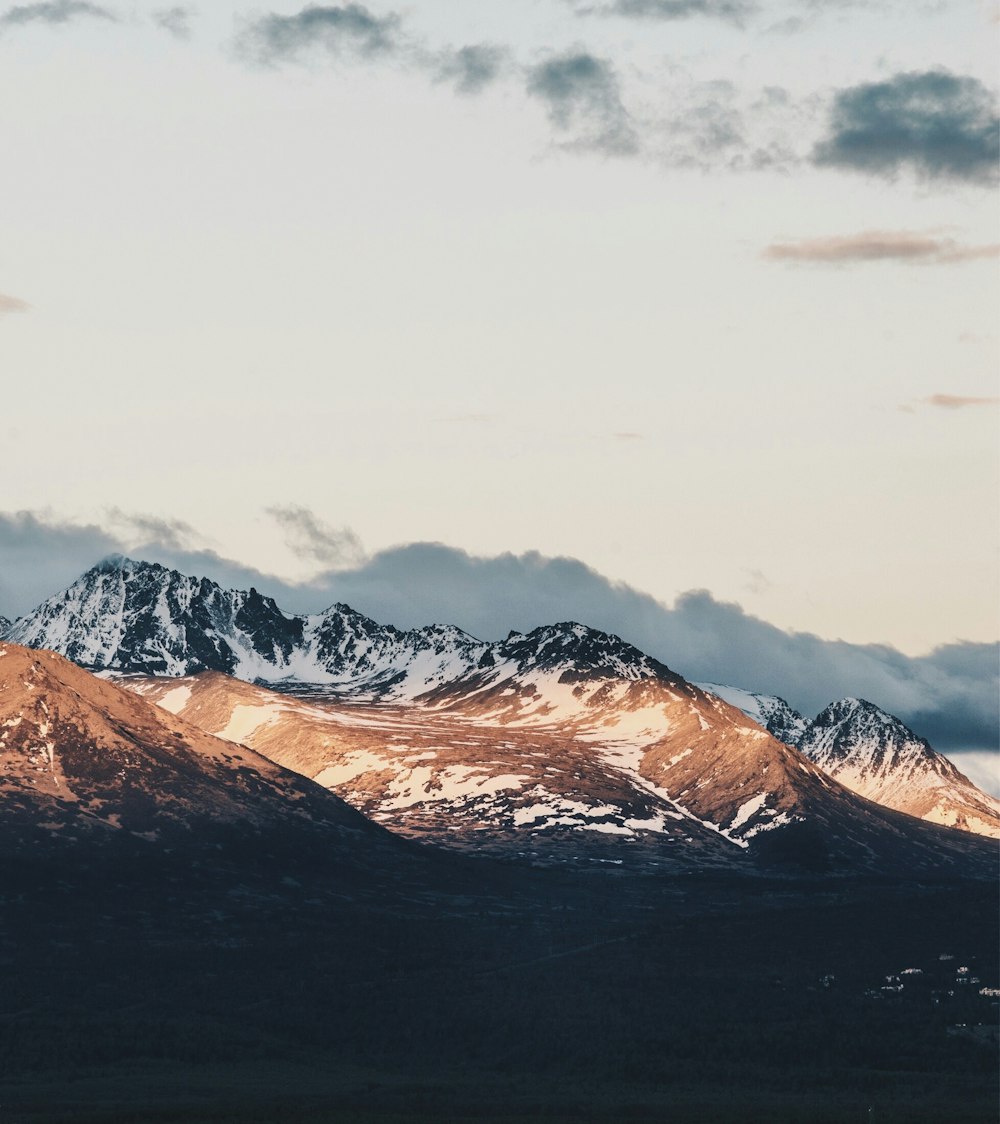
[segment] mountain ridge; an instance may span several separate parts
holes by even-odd
[[[188,577],[165,567],[118,557],[106,560],[16,623],[7,635],[14,641],[55,650],[106,675],[156,675],[174,682],[205,669],[312,697],[321,703],[417,707],[424,724],[430,712],[454,742],[449,752],[417,735],[435,765],[389,761],[369,744],[361,751],[368,766],[353,771],[335,754],[310,774],[336,776],[366,814],[394,813],[385,822],[415,830],[422,817],[438,834],[452,829],[464,813],[464,829],[524,827],[534,807],[539,833],[558,826],[638,837],[655,821],[665,837],[679,835],[668,823],[676,814],[740,847],[759,847],[811,819],[850,853],[848,822],[857,817],[879,836],[869,809],[851,803],[816,764],[745,716],[745,711],[705,691],[618,637],[572,622],[547,625],[494,642],[482,642],[452,625],[433,625],[405,632],[376,622],[340,603],[310,617],[288,614],[256,591],[227,591],[205,578]],[[782,725],[786,738],[802,719],[785,703],[771,705],[756,695],[757,716]],[[554,789],[530,762],[551,749],[574,764],[554,770],[561,779]],[[458,751],[471,722],[490,731],[462,756]],[[446,807],[433,799],[438,790],[465,794],[449,807],[451,821],[436,815]],[[383,723],[384,709],[365,721]]]
[[[1000,838],[1000,802],[974,784],[957,766],[897,718],[864,698],[849,697],[830,703],[811,721],[795,711],[781,698],[716,684],[700,684],[753,717],[778,738],[797,749],[854,793],[919,818],[992,838]]]

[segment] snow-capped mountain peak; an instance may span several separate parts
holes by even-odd
[[[288,680],[350,688],[360,697],[413,698],[470,675],[497,680],[504,674],[548,673],[574,678],[674,679],[668,669],[618,638],[572,621],[546,626],[493,643],[482,642],[452,625],[433,625],[407,631],[380,624],[340,602],[312,616],[287,614],[259,591],[227,591],[208,579],[185,576],[164,566],[113,556],[93,567],[65,591],[55,595],[14,625],[9,637],[17,643],[56,651],[91,669],[178,677],[212,669],[248,681],[279,682]]]
[[[831,703],[810,722],[799,741],[800,748],[829,771],[849,762],[857,769],[883,774],[903,767],[910,773],[919,768],[935,768],[943,775],[958,775],[958,770],[933,750],[927,741],[917,736],[899,719],[865,699],[850,697]]]
[[[32,613],[19,619],[9,631],[9,639],[19,644],[57,651],[80,665],[97,669],[139,670],[162,675],[182,675],[194,670],[215,669],[250,679],[258,668],[285,664],[302,639],[302,620],[282,613],[273,600],[255,591],[227,591],[205,578],[188,577],[160,565],[111,556],[89,570],[68,589],[47,599]]]
[[[977,788],[952,762],[893,715],[864,698],[846,697],[830,704],[809,722],[779,698],[715,684],[703,684],[703,688],[731,703],[784,742],[796,748],[847,788],[878,803],[928,820],[994,837],[1000,837],[1000,801]]]

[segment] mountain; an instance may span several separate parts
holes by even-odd
[[[358,872],[393,864],[405,846],[323,788],[244,747],[214,737],[130,692],[84,671],[55,653],[30,650],[5,641],[0,647],[0,789],[3,813],[0,817],[0,852],[33,860],[69,851],[78,856],[108,847],[138,853],[195,850],[219,858],[235,851],[257,857],[280,850],[293,854],[323,851],[332,862],[349,860]]]
[[[944,834],[899,827],[890,814],[850,794],[815,765],[730,706],[618,638],[569,621],[486,644],[449,625],[403,631],[376,623],[341,604],[309,617],[289,615],[256,591],[238,592],[152,564],[115,558],[95,568],[12,626],[12,641],[55,648],[70,659],[165,698],[187,719],[209,686],[222,693],[204,730],[253,747],[329,787],[365,813],[401,833],[454,846],[561,862],[633,862],[657,866],[743,866],[743,850],[770,861],[847,869],[937,869],[965,861],[969,846]],[[206,670],[281,686],[287,698],[247,698],[234,679],[188,677]],[[167,682],[139,684],[138,674],[167,677]]]
[[[809,721],[780,697],[747,691],[729,686],[713,683],[698,683],[700,688],[720,698],[741,711],[785,744],[797,747],[800,740]]]
[[[12,623],[9,619],[1,615],[0,616],[0,639],[2,639],[10,628]]]
[[[478,679],[463,699],[453,683],[444,705],[367,703],[313,691],[304,698],[291,697],[210,672],[180,681],[127,678],[127,686],[222,737],[238,740],[327,786],[376,821],[404,835],[478,853],[570,864],[613,862],[667,869],[744,866],[741,846],[637,773],[628,722],[655,737],[656,709],[634,711],[597,706],[589,723],[584,714],[589,693],[569,694],[577,708],[563,704],[563,717],[557,718],[552,684],[535,677],[514,687],[509,667],[495,686],[496,706],[493,710]]]
[[[784,743],[795,747],[848,789],[887,807],[933,822],[993,838],[1000,838],[1000,802],[974,785],[948,758],[934,750],[926,740],[919,737],[900,720],[867,700],[848,698],[832,703],[811,721],[794,711],[782,698],[706,682],[700,686],[737,707]]]
[[[798,742],[798,748],[846,787],[873,800],[927,820],[1000,839],[1000,801],[978,789],[962,772],[898,719],[865,699],[847,698],[829,705],[806,727]]]
[[[49,598],[31,613],[15,621],[8,638],[25,646],[54,650],[86,668],[176,676],[212,669],[244,679],[277,682],[284,680],[349,684],[359,695],[403,697],[449,679],[484,657],[489,647],[455,628],[440,625],[407,632],[380,625],[340,604],[310,617],[285,614],[272,600],[255,591],[229,591],[204,578],[189,577],[159,565],[116,556],[92,568],[65,591]]]
[[[877,806],[850,793],[793,749],[746,722],[741,713],[666,671],[644,678],[619,678],[607,670],[567,673],[553,652],[519,672],[507,667],[478,672],[415,703],[360,702],[322,688],[302,688],[298,697],[210,672],[177,680],[131,677],[122,681],[132,690],[216,734],[245,744],[326,786],[379,823],[407,837],[475,853],[561,864],[613,863],[631,869],[678,871],[692,868],[737,871],[764,866],[858,873],[982,873],[994,858],[988,845]],[[573,629],[563,635],[562,651],[572,651]],[[602,634],[584,640],[600,649]]]

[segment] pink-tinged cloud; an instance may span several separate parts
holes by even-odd
[[[935,394],[924,400],[928,405],[953,410],[967,407],[984,406],[994,406],[1000,404],[1000,397],[980,397],[958,396],[946,394]]]
[[[831,264],[892,261],[916,264],[954,264],[1000,257],[1000,243],[966,247],[950,239],[912,231],[875,231],[846,235],[770,244],[761,254],[770,260]]]
[[[30,307],[27,302],[15,297],[13,297],[0,293],[0,316],[9,313],[27,311]]]

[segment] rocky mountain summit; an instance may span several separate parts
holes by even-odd
[[[923,819],[994,838],[1000,838],[1000,801],[976,787],[950,760],[917,735],[899,719],[865,699],[846,698],[830,704],[811,721],[794,711],[783,699],[715,684],[702,684],[707,689],[743,711],[785,743],[796,748],[850,790],[876,802]]]
[[[277,682],[285,680],[347,685],[367,696],[397,695],[426,688],[487,657],[489,646],[450,626],[433,626],[408,632],[380,625],[340,603],[312,616],[287,614],[260,592],[226,590],[208,579],[186,576],[162,566],[115,556],[89,570],[66,590],[51,597],[12,625],[7,634],[15,643],[57,651],[88,669],[176,676],[212,669],[250,681]]]
[[[1000,801],[981,791],[950,761],[898,719],[865,699],[847,698],[829,705],[807,726],[798,740],[797,748],[845,786],[873,800],[928,820],[1000,839]]]

